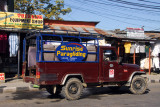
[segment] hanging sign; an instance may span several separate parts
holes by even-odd
[[[13,28],[28,29],[43,29],[43,16],[41,15],[25,14],[21,13],[3,12],[0,12],[0,27],[9,28]]]
[[[127,37],[130,38],[144,39],[146,37],[144,33],[144,29],[142,28],[127,28]]]
[[[56,55],[60,61],[73,62],[81,61],[85,59],[87,55],[88,51],[87,51],[86,47],[79,43],[75,43],[67,42],[68,43],[63,43],[63,44],[57,47],[56,51]]]

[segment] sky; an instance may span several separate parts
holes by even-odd
[[[88,21],[99,22],[96,27],[104,30],[112,30],[119,29],[124,30],[128,27],[135,28],[139,28],[143,27],[145,31],[160,31],[160,0],[64,0],[65,8],[70,7],[72,10],[72,12],[66,15],[62,16],[61,16],[64,20],[75,21]]]

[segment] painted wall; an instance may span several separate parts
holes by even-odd
[[[80,27],[90,27],[95,28],[95,26],[100,22],[90,22],[76,21],[66,21],[52,20],[44,19],[44,25],[54,25],[63,26],[67,26]]]

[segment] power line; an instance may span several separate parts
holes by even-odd
[[[85,0],[92,3],[95,3],[104,5],[118,7],[125,8],[135,10],[149,12],[153,12],[151,13],[155,12],[160,13],[160,11],[155,10],[151,10],[139,8],[137,8],[125,6],[120,5],[111,3],[101,0],[102,1],[104,2],[99,2],[91,0]]]
[[[108,5],[108,2],[102,2],[105,0],[97,1],[89,0],[85,0],[85,3],[83,2],[84,0],[79,0],[75,1],[73,0],[72,4],[68,5],[73,8],[80,11],[87,12],[86,15],[88,15],[87,13],[93,14],[97,16],[98,17],[104,17],[101,19],[107,18],[109,20],[113,20],[119,22],[125,23],[129,25],[129,26],[132,25],[137,25],[134,27],[138,26],[142,26],[139,21],[147,22],[146,24],[142,24],[146,26],[145,27],[149,29],[153,29],[158,28],[158,27],[157,23],[154,23],[157,25],[152,25],[154,24],[150,22],[159,22],[159,20],[156,20],[147,18],[135,17],[133,14],[132,16],[133,12],[134,11],[128,11],[132,14],[131,15],[129,14],[125,14],[124,11],[126,10],[127,12],[127,10],[126,8],[123,12],[117,12],[112,10],[116,9],[111,5],[104,6],[107,5],[103,3],[107,3]],[[114,23],[113,22],[104,20],[105,21],[101,21],[103,22],[107,22],[108,25],[117,26],[115,25],[120,26],[125,26],[123,25],[127,26],[124,24],[119,24],[119,23],[112,25]],[[133,23],[129,21],[125,20],[127,19],[131,20],[135,20],[138,22]],[[79,12],[76,12],[83,15],[81,16],[83,16],[85,15]],[[117,11],[122,10],[118,8]],[[138,13],[141,12],[143,11],[138,11]],[[123,18],[124,19],[117,19],[119,18]],[[129,19],[130,17],[134,19]],[[116,16],[113,14],[116,13]],[[81,6],[83,3],[83,7]],[[148,14],[146,15],[150,15],[152,14]],[[80,5],[81,7],[81,8],[79,7]],[[109,10],[107,9],[108,7],[109,9]],[[87,8],[82,8],[85,7]],[[113,4],[112,2],[111,4]],[[116,7],[118,7],[117,5]],[[145,8],[144,10],[146,10]],[[155,11],[154,9],[153,11]],[[157,13],[156,15],[158,15]],[[77,14],[76,16],[78,16]],[[103,23],[99,23],[101,24]],[[90,8],[92,9],[89,9]],[[114,13],[111,13],[112,12]],[[136,13],[137,15],[137,12]],[[109,14],[110,13],[112,14]],[[119,16],[120,14],[120,17]],[[109,23],[111,24],[108,24]],[[147,24],[148,23],[150,24]]]
[[[156,4],[160,4],[160,3],[156,2],[149,1],[145,0],[137,0],[140,1],[150,3]]]
[[[137,13],[136,9],[137,11],[138,9],[138,13],[139,13],[143,14],[141,13],[146,14],[147,13],[153,15],[157,15],[155,16],[160,15],[158,12],[160,12],[160,11],[150,10],[143,9],[137,8],[125,7],[120,5],[112,4],[114,3],[109,3],[106,1],[101,0],[101,2],[98,2],[94,0],[95,1],[91,0],[85,0],[85,5],[87,2],[92,3],[92,4],[90,4],[91,7],[94,2],[94,4],[99,5],[105,5],[103,6],[99,6],[102,7],[106,6],[112,8],[114,8],[111,10],[115,9],[117,6],[117,10],[119,10],[128,11],[125,9],[129,9],[136,11],[136,15]],[[77,2],[73,1],[73,2],[78,3],[76,2],[83,3],[83,1],[79,0],[75,1]],[[131,11],[129,10],[130,12],[131,14]],[[145,13],[142,12],[146,11],[145,12]]]
[[[100,12],[93,11],[88,9],[79,8],[75,6],[72,5],[72,8],[78,9],[78,10],[87,12],[93,14],[100,16],[104,18],[106,18],[112,20],[113,20],[124,23],[131,25],[137,25],[135,26],[139,25],[137,26],[142,26],[144,25],[130,23],[125,21],[123,21],[113,18],[107,17],[106,15],[102,14],[100,14]],[[155,29],[149,26],[146,27],[150,28]],[[65,5],[67,5],[66,3]],[[69,4],[68,6],[70,6]]]
[[[104,13],[106,14],[117,17],[128,19],[136,20],[147,21],[156,22],[160,22],[160,20],[156,20],[150,19],[139,17],[132,15],[126,14],[124,13],[118,12],[111,10],[111,12],[115,12],[116,14],[119,13],[120,15],[121,16],[115,15],[111,15],[113,14]],[[96,5],[94,5],[94,8],[97,7],[99,8],[95,10],[98,10],[102,11],[99,9],[103,9],[102,13],[103,12],[105,12],[109,9],[103,8],[103,6],[100,7]],[[124,15],[126,16],[128,17],[124,17]],[[85,4],[87,4],[86,2]],[[93,4],[92,5],[93,7]],[[109,12],[110,12],[110,11],[109,10]]]
[[[126,1],[122,0],[107,0],[109,1],[119,3],[133,6],[146,8],[149,9],[147,8],[159,10],[160,8],[160,6],[150,5],[143,4],[131,2]]]

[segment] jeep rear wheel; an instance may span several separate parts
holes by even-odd
[[[72,78],[68,80],[66,84],[62,89],[62,97],[63,95],[66,99],[71,100],[76,100],[80,98],[82,94],[83,90],[82,82],[78,79],[76,78]]]
[[[131,83],[130,90],[133,94],[142,94],[146,91],[147,87],[147,82],[145,78],[140,76],[135,76],[132,81]]]

